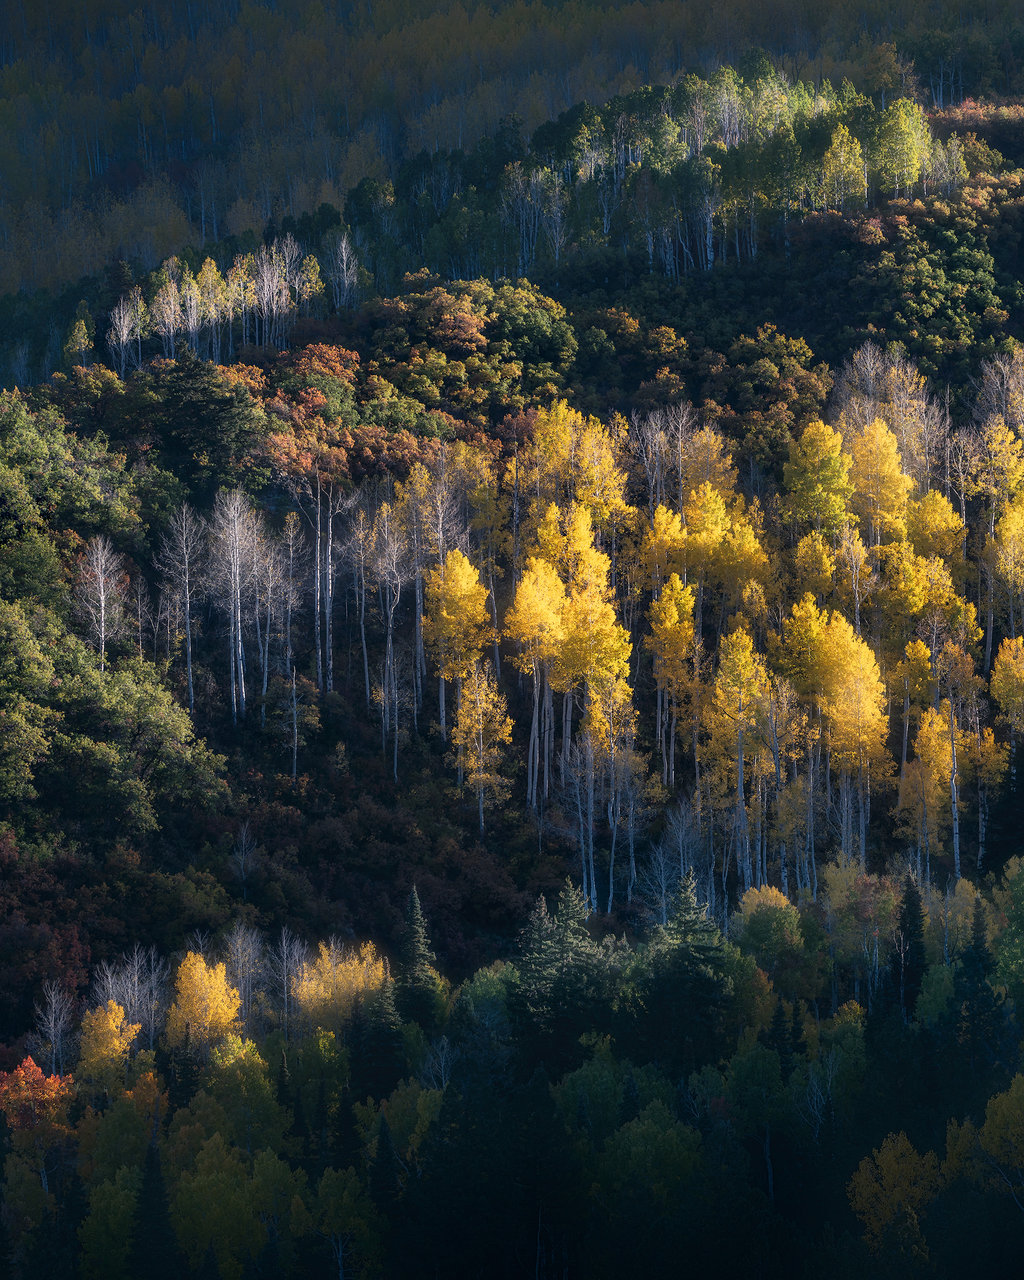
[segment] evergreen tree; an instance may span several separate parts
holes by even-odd
[[[157,375],[155,388],[160,398],[159,425],[166,462],[189,483],[197,499],[208,500],[217,488],[237,486],[241,481],[256,489],[266,475],[259,472],[262,441],[266,433],[265,419],[244,388],[225,379],[215,365],[197,359],[187,347]]]
[[[891,964],[893,984],[905,1024],[912,1019],[927,964],[924,943],[924,923],[922,901],[916,882],[908,872],[904,880],[903,893],[899,916],[894,936],[894,944]]]
[[[288,1068],[286,1051],[282,1048],[276,1083],[276,1099],[279,1105],[285,1108],[291,1108],[293,1104],[290,1073]]]
[[[389,974],[385,976],[380,988],[367,999],[358,1003],[348,1032],[352,1053],[352,1089],[356,1101],[371,1097],[379,1099],[387,1096],[401,1078],[405,1065],[401,1023],[395,1004],[395,985]]]
[[[549,912],[543,897],[539,898],[520,937],[520,953],[509,988],[509,1012],[520,1033],[521,1042],[528,1059],[545,1061],[550,1069],[567,1066],[578,1053],[579,1037],[599,1023],[607,1002],[607,956],[588,933],[586,904],[580,891],[568,880],[561,891],[554,914]]]
[[[403,1019],[416,1022],[429,1034],[437,1030],[440,1022],[440,982],[434,966],[436,962],[431,950],[427,925],[415,884],[410,893],[406,909],[405,926],[401,942],[399,967],[395,983],[395,1004]]]
[[[129,1259],[129,1275],[149,1277],[153,1280],[178,1280],[184,1271],[184,1264],[170,1219],[168,1200],[159,1150],[155,1140],[147,1146],[135,1218],[134,1234]]]
[[[380,1119],[375,1153],[369,1167],[368,1188],[376,1208],[386,1216],[392,1216],[396,1210],[402,1193],[404,1166],[394,1143],[386,1117],[382,1115]]]
[[[998,1052],[1000,1024],[1000,1003],[989,981],[994,968],[994,962],[987,941],[985,913],[981,895],[976,895],[974,902],[970,945],[964,951],[956,977],[955,996],[958,1041],[967,1058],[971,1072],[976,1074],[987,1058],[989,1064]]]
[[[762,1044],[769,1049],[775,1051],[779,1059],[781,1077],[784,1084],[788,1081],[793,1071],[794,1061],[791,1019],[787,1017],[783,1000],[779,998],[776,1003],[770,1026],[758,1037]]]
[[[631,989],[624,992],[619,1009],[624,1051],[643,1060],[660,1062],[671,1072],[688,1072],[717,1057],[724,1044],[724,1007],[732,991],[721,934],[702,906],[698,905],[692,872],[681,883],[669,920],[636,955],[633,966]]]

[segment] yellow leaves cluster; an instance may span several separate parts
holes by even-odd
[[[239,992],[227,982],[225,963],[208,965],[201,955],[190,951],[180,964],[175,981],[175,999],[167,1013],[166,1038],[170,1048],[184,1050],[205,1059],[213,1043],[238,1030]]]
[[[493,636],[487,612],[487,589],[481,582],[478,572],[462,551],[453,548],[447,554],[442,566],[427,574],[425,588],[426,614],[423,625],[424,642],[433,655],[443,677],[449,681],[464,678]]]
[[[141,1028],[141,1024],[126,1024],[124,1009],[114,1001],[110,1000],[105,1005],[84,1014],[81,1029],[81,1049],[78,1074],[82,1081],[93,1084],[97,1090],[109,1095],[125,1083],[129,1051]]]
[[[346,948],[333,939],[326,943],[321,942],[315,959],[302,965],[294,979],[292,993],[299,1016],[308,1026],[338,1029],[350,1020],[357,1001],[380,990],[387,973],[386,963],[370,942],[363,943],[358,950]]]

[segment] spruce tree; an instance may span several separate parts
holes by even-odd
[[[395,1087],[402,1075],[405,1065],[404,1047],[401,1029],[401,1020],[395,1007],[394,982],[387,973],[380,988],[367,999],[357,1004],[349,1030],[352,1059],[352,1084],[354,1097],[358,1101],[370,1096],[379,1099],[386,1097]]]
[[[902,901],[894,939],[892,966],[893,983],[905,1024],[912,1019],[927,963],[924,942],[924,925],[922,901],[916,882],[908,872],[904,881]]]
[[[417,1022],[429,1035],[439,1029],[439,981],[435,969],[436,962],[430,946],[427,924],[415,884],[408,898],[395,991],[396,1006],[403,1019]]]
[[[660,1062],[673,1073],[686,1073],[717,1057],[724,1046],[724,1009],[733,987],[726,971],[726,957],[721,933],[697,901],[692,874],[682,881],[666,926],[658,928],[647,945],[639,950],[632,967],[632,988],[625,992],[620,1009],[620,1032],[624,1051],[642,1060]]]
[[[955,995],[957,1011],[957,1039],[967,1058],[971,1072],[975,1074],[985,1058],[992,1059],[998,1052],[1000,1013],[998,1000],[989,980],[995,964],[988,946],[984,908],[980,895],[975,897],[973,910],[971,940],[963,955],[956,978]]]
[[[184,1264],[170,1219],[168,1200],[159,1151],[155,1139],[147,1147],[140,1190],[136,1208],[133,1239],[129,1259],[129,1274],[153,1280],[178,1280],[184,1272]]]

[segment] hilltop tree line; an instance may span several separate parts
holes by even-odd
[[[877,6],[732,4],[711,14],[695,5],[582,4],[427,5],[412,13],[401,3],[345,8],[283,0],[260,4],[174,3],[158,7],[126,3],[59,5],[44,16],[19,3],[0,40],[0,165],[5,175],[1,276],[4,291],[61,284],[118,257],[140,258],[149,268],[190,241],[260,230],[268,221],[311,214],[325,201],[341,208],[346,192],[365,179],[392,180],[401,162],[422,153],[470,151],[515,112],[530,132],[584,99],[598,107],[612,96],[747,58],[767,59],[793,82],[850,81],[883,104],[903,92],[939,110],[972,97],[1019,93],[1024,39],[1015,7],[1001,2],[968,14],[955,5]]]

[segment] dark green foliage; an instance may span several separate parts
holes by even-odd
[[[973,1075],[991,1067],[999,1057],[1004,1037],[1004,1021],[1000,1001],[990,982],[995,966],[987,941],[985,911],[979,894],[974,902],[970,943],[961,957],[959,968],[955,976],[954,1005],[957,1023],[957,1040]]]
[[[351,1053],[352,1095],[355,1100],[362,1101],[368,1097],[381,1098],[390,1093],[406,1068],[400,1018],[395,1005],[395,983],[388,975],[379,989],[366,999],[359,1002],[349,1030],[348,1039]]]
[[[581,892],[568,880],[560,892],[554,913],[550,913],[543,897],[539,897],[519,940],[519,954],[508,980],[508,1006],[512,1021],[527,1045],[528,1061],[539,1060],[552,1070],[570,1067],[579,1053],[579,1036],[601,1024],[607,1018],[610,989],[609,981],[614,961],[612,953],[595,942],[588,931],[586,906]]]
[[[909,1022],[912,1018],[927,964],[924,943],[924,918],[920,892],[915,881],[908,873],[904,881],[900,910],[895,932],[891,976],[896,1002],[905,1022]]]
[[[395,1004],[402,1018],[417,1022],[429,1035],[437,1030],[443,1012],[441,1003],[443,998],[440,981],[435,968],[436,960],[431,950],[426,922],[415,885],[412,887],[407,905],[397,975],[395,981]]]
[[[151,1276],[155,1280],[178,1280],[183,1271],[183,1261],[170,1219],[167,1193],[159,1150],[155,1142],[150,1142],[147,1148],[136,1212],[129,1267],[129,1274]]]
[[[259,489],[268,476],[262,450],[267,428],[262,414],[244,388],[226,381],[215,365],[197,359],[186,346],[174,361],[157,366],[150,377],[158,406],[155,416],[156,435],[163,462],[187,484],[194,500],[205,506],[218,488],[244,487],[252,491]]]
[[[386,1117],[381,1116],[374,1151],[370,1165],[368,1179],[368,1189],[377,1209],[387,1217],[394,1215],[399,1203],[406,1171],[395,1147]]]
[[[630,968],[628,985],[623,993],[617,1019],[624,1052],[643,1061],[658,1061],[671,1075],[686,1075],[702,1062],[713,1061],[724,1044],[725,1010],[732,988],[727,976],[721,934],[697,901],[694,881],[691,875],[681,883],[666,927],[658,929],[650,941],[637,951]]]

